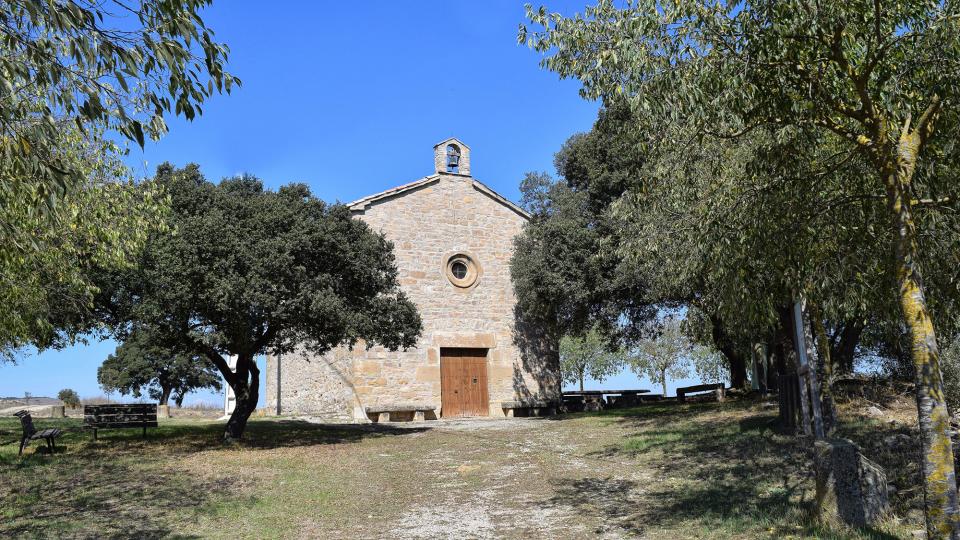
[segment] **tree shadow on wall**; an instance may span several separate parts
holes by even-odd
[[[518,306],[514,306],[513,342],[520,352],[520,365],[514,364],[513,387],[517,398],[522,400],[537,399],[559,400],[561,387],[558,344],[560,342],[540,325],[528,320]],[[536,383],[537,388],[530,388],[523,373],[531,373]]]

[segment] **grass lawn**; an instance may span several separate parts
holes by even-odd
[[[186,538],[197,537],[438,538],[625,538],[902,538],[921,526],[891,518],[875,529],[856,531],[819,523],[808,515],[814,488],[809,457],[795,438],[779,435],[769,428],[776,411],[747,403],[647,406],[636,409],[542,419],[479,420],[381,426],[334,426],[275,419],[251,419],[246,442],[234,447],[219,444],[222,423],[200,420],[168,420],[142,440],[139,430],[104,430],[96,443],[77,420],[35,420],[39,430],[56,424],[68,430],[54,456],[36,450],[42,445],[35,442],[20,459],[16,454],[20,427],[15,418],[0,421],[0,537],[89,537]],[[895,428],[863,421],[847,423],[843,434],[857,439]],[[898,512],[915,503],[916,493],[907,491],[894,502]]]

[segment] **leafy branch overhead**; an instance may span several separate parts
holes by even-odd
[[[75,0],[52,2],[41,0],[10,0],[0,12],[0,155],[16,176],[48,179],[53,188],[41,194],[53,207],[56,197],[63,193],[79,172],[59,157],[53,142],[64,121],[72,122],[83,133],[95,128],[116,132],[143,147],[146,137],[159,138],[167,129],[165,117],[171,113],[191,119],[202,113],[202,103],[216,92],[228,92],[241,81],[225,70],[229,49],[216,39],[199,14],[212,0],[143,0],[138,2]]]

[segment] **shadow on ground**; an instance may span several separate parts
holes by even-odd
[[[290,420],[259,420],[250,422],[243,443],[227,448],[220,441],[224,425],[216,423],[163,423],[143,438],[140,430],[102,430],[97,441],[75,421],[37,421],[45,427],[59,426],[66,430],[52,456],[36,442],[26,450],[23,457],[17,456],[19,437],[11,441],[11,436],[19,432],[5,419],[0,419],[6,445],[0,447],[0,537],[163,538],[172,537],[185,538],[177,526],[198,512],[211,511],[224,504],[242,508],[255,506],[258,498],[239,494],[251,491],[240,489],[255,479],[214,474],[200,478],[175,465],[177,461],[197,452],[224,450],[223,459],[230,459],[233,450],[303,447],[357,443],[364,439],[407,435],[428,429],[370,425],[322,425]]]
[[[588,458],[636,462],[636,467],[654,471],[653,479],[646,483],[611,477],[565,479],[555,483],[555,493],[546,503],[601,515],[601,521],[612,527],[615,533],[627,536],[650,534],[652,530],[685,527],[697,522],[707,537],[743,536],[759,529],[774,537],[795,536],[836,537],[837,531],[825,528],[812,517],[813,476],[810,453],[800,439],[777,432],[775,413],[751,408],[752,404],[645,405],[634,409],[594,414],[628,430],[628,437],[586,454]],[[868,528],[850,532],[851,537],[884,539],[898,538],[885,532]],[[740,418],[711,414],[722,409],[741,411]]]
[[[3,518],[0,522],[0,535],[9,538],[27,537],[146,538],[184,537],[167,518],[203,506],[210,498],[225,496],[232,491],[234,482],[230,480],[205,481],[152,466],[150,458],[133,462],[129,460],[88,459],[82,456],[60,455],[45,457],[34,454],[17,466],[3,466],[0,470],[6,484],[0,491],[3,495]]]

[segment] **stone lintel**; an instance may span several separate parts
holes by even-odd
[[[446,334],[438,333],[434,335],[434,344],[438,347],[486,348],[491,349],[496,348],[496,336],[491,333],[451,334]]]

